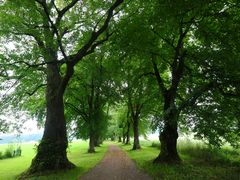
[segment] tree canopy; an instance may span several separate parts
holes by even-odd
[[[94,146],[109,136],[114,140],[115,136],[123,137],[127,144],[131,135],[134,139],[133,149],[140,149],[139,135],[146,135],[150,129],[154,130],[158,129],[161,145],[160,155],[153,162],[164,162],[177,163],[181,162],[177,149],[177,140],[180,132],[189,132],[213,145],[219,147],[227,142],[236,147],[240,144],[240,107],[239,103],[240,93],[240,36],[236,31],[240,25],[239,3],[235,0],[202,1],[190,0],[173,1],[155,0],[144,1],[136,0],[125,1],[121,0],[88,1],[74,0],[61,1],[57,0],[5,0],[0,3],[0,106],[2,111],[10,107],[16,111],[23,111],[36,118],[45,129],[43,137],[28,173],[33,174],[48,170],[68,169],[75,166],[67,160],[66,151],[68,144],[68,132],[77,138],[90,139],[89,151],[94,153]],[[0,131],[5,131],[8,123],[0,120]]]

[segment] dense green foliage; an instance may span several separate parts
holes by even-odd
[[[17,146],[12,144],[9,144],[7,148],[3,151],[0,151],[0,159],[13,158],[19,156],[21,156],[22,150],[21,151],[21,146]]]
[[[12,122],[1,117],[7,111],[13,111],[16,117],[22,114],[26,114],[35,119],[45,128],[44,135],[28,173],[32,174],[47,170],[70,169],[75,166],[67,159],[66,152],[68,144],[68,137],[72,136],[78,138],[89,139],[89,152],[95,152],[94,148],[107,138],[123,140],[124,143],[129,144],[129,138],[133,137],[133,149],[140,149],[139,136],[144,136],[151,131],[159,130],[160,153],[154,162],[180,163],[182,156],[178,154],[177,141],[180,133],[192,133],[195,137],[206,141],[210,146],[219,147],[227,143],[234,147],[239,147],[240,139],[240,52],[240,35],[234,31],[240,28],[240,8],[237,0],[220,0],[216,1],[208,0],[199,1],[193,0],[150,0],[146,1],[138,0],[125,1],[121,0],[88,1],[72,0],[61,1],[57,0],[5,0],[0,2],[0,128],[0,132],[6,132]],[[18,117],[18,123],[24,123]]]

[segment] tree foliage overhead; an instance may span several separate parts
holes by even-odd
[[[158,88],[160,110],[159,114],[161,118],[156,118],[158,124],[161,128],[161,138],[162,147],[159,160],[167,161],[174,157],[172,161],[179,160],[176,149],[176,141],[178,137],[178,127],[192,131],[199,137],[208,140],[210,144],[219,145],[227,141],[233,145],[239,142],[239,120],[238,116],[239,108],[237,104],[239,100],[239,52],[237,47],[239,46],[238,35],[232,32],[236,28],[239,23],[239,17],[237,1],[161,1],[153,0],[146,2],[136,2],[132,8],[133,11],[128,19],[122,19],[119,24],[118,39],[118,43],[124,55],[134,56],[145,60],[146,65],[150,63],[149,75],[153,74],[156,80],[155,83]],[[229,113],[230,106],[232,110]]]
[[[45,86],[45,101],[41,104],[46,107],[46,118],[44,135],[40,144],[39,143],[37,154],[33,161],[31,166],[27,173],[32,174],[47,170],[64,169],[68,169],[75,166],[68,161],[66,154],[67,143],[66,126],[66,121],[64,115],[64,103],[63,97],[70,80],[74,74],[74,67],[86,56],[94,52],[97,47],[102,44],[108,39],[112,32],[108,28],[111,20],[118,12],[117,8],[123,3],[123,0],[109,1],[86,1],[73,0],[69,1],[39,0],[30,1],[26,0],[20,1],[15,1],[7,0],[1,3],[0,22],[4,25],[0,27],[1,40],[1,44],[5,42],[10,43],[14,43],[14,51],[8,52],[6,47],[1,56],[1,61],[2,65],[0,70],[3,81],[12,83],[12,88],[18,89],[17,94],[11,93],[9,97],[14,97],[10,104],[17,100],[21,103],[28,101],[28,97],[24,94],[32,95]],[[40,99],[42,94],[37,94]],[[33,101],[37,99],[33,98]]]
[[[160,129],[161,152],[155,162],[181,162],[177,149],[178,132],[193,132],[196,137],[206,140],[214,146],[220,146],[226,142],[238,147],[240,140],[240,107],[239,103],[240,95],[240,34],[235,32],[240,26],[240,19],[239,6],[237,0],[204,0],[200,1],[192,0],[152,0],[144,1],[138,0],[123,2],[123,0],[106,0],[102,1],[92,0],[83,1],[79,0],[13,0],[6,0],[0,3],[0,101],[1,109],[9,107],[20,110],[26,110],[31,116],[35,116],[42,125],[46,118],[43,140],[39,147],[37,156],[32,166],[33,173],[42,168],[43,163],[51,169],[55,169],[46,156],[47,149],[60,160],[51,160],[57,163],[56,168],[65,169],[69,164],[66,155],[67,140],[66,126],[73,131],[75,136],[82,138],[104,137],[107,130],[112,129],[113,135],[124,136],[134,135],[134,141],[138,139],[139,134],[145,134],[151,122],[154,129]],[[110,122],[108,114],[109,110],[118,111]],[[0,130],[6,124],[0,122]]]

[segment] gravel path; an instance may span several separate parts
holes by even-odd
[[[94,168],[80,178],[80,180],[152,180],[149,176],[138,170],[136,166],[132,160],[118,147],[114,145],[110,145],[108,151],[104,157],[104,159]]]

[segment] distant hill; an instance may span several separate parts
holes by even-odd
[[[18,137],[15,135],[10,134],[6,134],[0,135],[0,144],[16,143],[21,142],[26,142],[37,141],[41,140],[42,136],[42,133],[37,133],[33,134],[22,134],[22,135]]]

